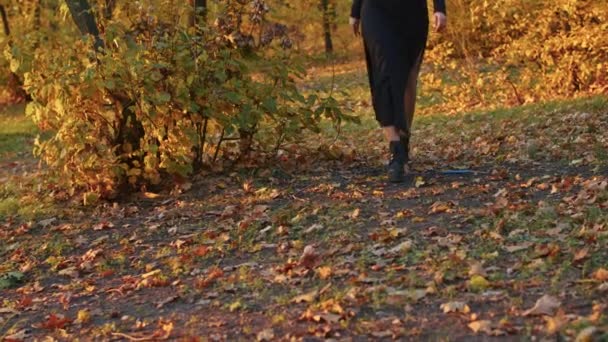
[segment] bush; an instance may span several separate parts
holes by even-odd
[[[449,0],[450,33],[447,37],[432,36],[431,47],[426,59],[432,71],[423,75],[423,94],[437,94],[441,100],[436,102],[433,111],[460,111],[478,107],[482,108],[517,105],[551,99],[608,93],[608,34],[607,13],[608,1],[574,0],[543,1],[507,0],[478,2],[473,0]],[[440,79],[437,74],[444,74]]]
[[[106,49],[98,54],[92,47],[93,41],[67,41],[65,36],[47,35],[44,44],[37,48],[30,71],[25,73],[25,86],[33,99],[26,111],[42,129],[54,132],[50,139],[37,142],[36,152],[48,164],[62,186],[74,193],[84,191],[86,198],[113,198],[128,184],[135,186],[160,183],[166,174],[184,178],[203,165],[212,163],[225,149],[221,143],[231,139],[240,139],[243,153],[252,144],[276,147],[294,138],[303,130],[318,130],[318,124],[324,116],[337,124],[342,120],[350,118],[342,113],[334,100],[313,94],[303,95],[295,84],[303,70],[290,61],[289,42],[286,26],[264,20],[268,9],[260,0],[244,1],[228,1],[218,9],[217,18],[212,25],[193,27],[162,21],[148,12],[141,11],[136,26],[127,26],[127,20],[114,20],[104,24]],[[272,134],[259,134],[261,127]],[[156,10],[160,13],[166,13],[162,7]]]

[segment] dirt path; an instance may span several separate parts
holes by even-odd
[[[332,166],[291,179],[272,178],[248,182],[228,178],[197,184],[185,196],[118,205],[74,222],[59,220],[17,229],[9,225],[1,231],[10,245],[4,257],[27,269],[24,287],[3,291],[4,299],[15,303],[15,312],[3,312],[5,323],[41,327],[30,329],[35,336],[97,336],[119,340],[131,336],[179,337],[206,336],[219,339],[252,338],[256,336],[337,338],[351,336],[426,339],[450,336],[455,340],[478,337],[467,325],[479,321],[489,335],[509,336],[545,334],[545,319],[521,316],[545,293],[560,299],[564,323],[602,313],[607,303],[591,273],[607,261],[606,250],[589,243],[590,236],[581,237],[581,222],[567,216],[568,209],[583,195],[586,209],[608,204],[597,201],[598,192],[605,191],[606,178],[593,176],[588,168],[564,168],[557,163],[525,168],[513,165],[492,169],[478,169],[468,176],[417,173],[419,186],[384,184],[379,166],[354,163],[348,167]],[[598,243],[606,238],[606,225],[597,223],[585,229]],[[441,304],[466,302],[466,313],[442,313]],[[306,244],[315,247],[309,270],[298,262]],[[66,321],[47,319],[52,312],[65,317]],[[587,255],[575,261],[586,247]],[[66,331],[49,331],[62,326]]]
[[[230,175],[199,176],[182,194],[147,194],[68,216],[30,223],[6,222],[0,227],[1,290],[0,336],[13,336],[13,340],[95,338],[102,340],[317,340],[482,340],[493,339],[520,340],[531,336],[570,339],[586,334],[606,338],[607,321],[608,261],[608,169],[589,151],[587,133],[560,133],[561,126],[531,131],[521,118],[497,118],[481,124],[468,116],[444,123],[422,123],[416,133],[414,174],[409,184],[394,185],[384,183],[383,148],[369,148],[378,138],[376,131],[354,131],[338,142],[338,154],[319,149],[319,158],[307,159],[293,151],[272,167],[243,170]],[[603,127],[607,124],[601,111],[587,118],[585,124]],[[472,173],[449,175],[441,172],[465,165]],[[602,145],[607,139],[597,129],[591,137]],[[562,147],[556,158],[554,146]],[[546,138],[551,144],[538,143]]]

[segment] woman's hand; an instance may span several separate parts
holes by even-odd
[[[444,31],[447,26],[447,17],[445,13],[439,12],[435,12],[434,15],[434,26],[435,32],[439,32]]]
[[[354,35],[357,37],[360,35],[361,20],[357,18],[350,17],[349,22],[353,30]]]

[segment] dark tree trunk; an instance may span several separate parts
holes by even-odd
[[[2,18],[3,23],[4,33],[6,36],[10,36],[10,27],[5,9],[3,5],[0,5],[0,14]]]
[[[83,35],[92,35],[95,40],[95,49],[104,48],[104,43],[100,36],[99,30],[97,25],[96,20],[92,12],[92,8],[87,0],[66,0],[69,9],[72,16],[73,20]]]
[[[23,88],[23,84],[19,76],[11,71],[8,76],[7,86],[13,93],[14,97],[20,101],[21,100],[31,101],[31,98]],[[11,34],[10,26],[7,13],[3,5],[0,5],[0,15],[2,18],[4,34],[9,38]],[[10,40],[9,43],[10,46]]]
[[[330,0],[321,0],[321,9],[323,13],[323,29],[324,33],[325,49],[326,53],[330,54],[334,52],[332,37],[332,32],[333,10],[334,12],[333,6],[330,6]]]
[[[200,25],[206,22],[207,12],[207,0],[190,0],[190,4],[194,6],[194,12],[193,14],[190,18],[190,24],[193,25]]]
[[[106,20],[111,20],[113,17],[113,13],[116,6],[116,0],[105,0],[105,4],[103,13]]]
[[[118,123],[117,132],[115,143],[125,149],[128,145],[132,151],[138,151],[140,146],[140,140],[145,134],[144,129],[141,123],[137,118],[135,113],[129,108],[133,105],[133,101],[124,95],[110,92],[115,101],[120,104],[121,115]],[[90,5],[87,0],[65,0],[68,6],[73,20],[83,35],[92,35],[95,39],[95,49],[104,48],[104,43],[100,36],[98,26]],[[132,165],[135,161],[142,162],[136,157],[128,156],[124,161]]]
[[[36,0],[35,4],[34,13],[34,29],[36,30],[40,30],[41,26],[41,20],[42,0]]]

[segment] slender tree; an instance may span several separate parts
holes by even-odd
[[[325,49],[326,53],[331,54],[334,50],[332,36],[332,24],[336,14],[335,11],[335,6],[328,0],[321,0],[320,4],[320,8],[322,12]]]
[[[73,20],[83,35],[90,35],[94,37],[95,41],[95,49],[104,48],[104,43],[100,36],[100,35],[96,20],[92,12],[92,8],[87,0],[66,0],[66,3],[70,11]]]
[[[27,101],[31,100],[30,96],[27,93],[23,88],[23,83],[17,74],[11,71],[10,70],[8,77],[8,82],[7,87],[13,91],[15,96],[20,99],[24,99]],[[2,18],[4,34],[8,37],[10,47],[10,43],[11,31],[9,21],[7,13],[3,5],[0,5],[0,15]]]
[[[10,36],[10,26],[8,20],[7,14],[3,5],[0,4],[0,15],[2,18],[4,33],[7,37]]]
[[[206,21],[207,13],[207,0],[189,0],[191,5],[195,8],[194,9],[192,16],[190,18],[190,23],[191,25],[200,24],[204,23]]]
[[[105,5],[103,11],[104,18],[107,20],[111,20],[113,17],[114,10],[116,6],[116,0],[105,0]]]

